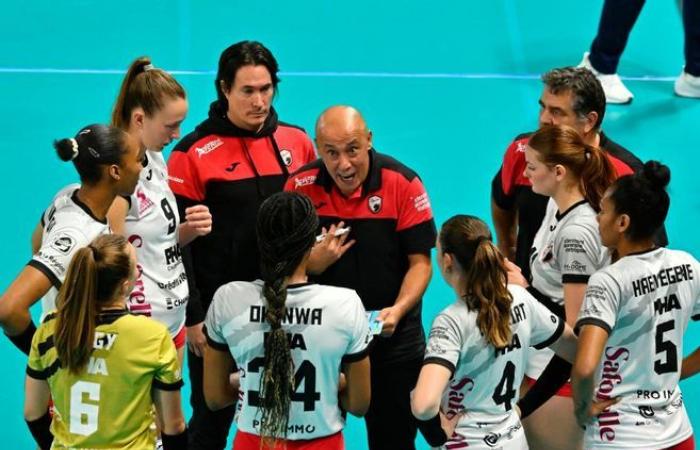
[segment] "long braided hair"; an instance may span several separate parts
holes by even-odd
[[[319,222],[314,206],[308,197],[294,192],[281,192],[273,195],[262,203],[257,218],[256,231],[260,256],[261,272],[264,283],[263,294],[267,303],[265,317],[272,330],[264,344],[264,368],[260,383],[261,408],[262,413],[260,435],[264,438],[278,439],[286,437],[291,397],[294,387],[293,363],[286,334],[282,328],[282,321],[285,315],[285,303],[287,295],[286,278],[293,274],[313,245]]]

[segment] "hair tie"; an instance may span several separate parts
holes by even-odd
[[[490,238],[486,236],[477,236],[479,237],[475,238],[475,247],[478,247],[482,242],[491,240],[490,239]]]
[[[70,160],[74,160],[78,155],[79,153],[79,146],[77,140],[73,138],[68,139],[70,140],[72,147],[72,155],[70,159]]]
[[[584,151],[585,158],[588,160],[589,159],[590,159],[591,154],[591,150],[588,148],[587,147]]]
[[[145,72],[150,71],[155,69],[154,65],[150,63],[143,66],[143,71]]]

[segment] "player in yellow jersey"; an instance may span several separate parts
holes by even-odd
[[[41,449],[154,449],[155,443],[153,404],[161,427],[164,450],[178,450],[187,448],[187,435],[180,403],[181,376],[174,345],[165,326],[146,317],[130,315],[126,308],[126,296],[130,293],[136,278],[136,260],[134,248],[123,237],[115,235],[103,235],[75,253],[57,299],[57,311],[46,317],[33,338],[27,369],[24,414],[30,429]],[[48,412],[49,395],[54,403],[53,419]]]

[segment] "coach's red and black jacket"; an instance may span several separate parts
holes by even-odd
[[[370,171],[362,187],[347,198],[338,189],[322,161],[318,160],[304,167],[290,177],[285,186],[285,190],[302,192],[312,199],[320,218],[320,227],[328,227],[342,220],[352,228],[348,238],[356,240],[355,244],[336,262],[319,275],[311,278],[319,283],[356,289],[367,311],[377,310],[394,305],[408,267],[408,254],[428,254],[435,245],[436,230],[428,195],[418,175],[396,160],[370,149]],[[392,338],[377,340],[372,353],[373,365],[421,359],[425,348],[425,339],[421,319],[421,302],[401,320]]]
[[[313,144],[303,129],[278,121],[276,112],[272,109],[261,130],[253,132],[236,127],[226,116],[226,108],[215,101],[210,107],[209,118],[200,124],[177,144],[168,160],[169,184],[177,199],[180,216],[184,219],[184,208],[200,203],[208,206],[212,215],[212,233],[198,238],[182,250],[190,287],[190,298],[187,311],[187,326],[203,321],[206,311],[217,288],[230,281],[249,281],[260,277],[259,260],[255,231],[256,218],[260,204],[272,194],[281,191],[290,173],[316,159]]]
[[[528,278],[530,273],[529,262],[529,254],[535,236],[544,218],[548,197],[533,192],[529,181],[524,175],[526,163],[524,153],[530,137],[533,133],[525,133],[516,137],[506,150],[501,168],[492,180],[492,198],[496,205],[503,209],[517,212],[518,220],[518,230],[516,248],[516,263],[522,270],[524,275]],[[642,161],[628,150],[608,138],[605,134],[601,132],[599,146],[603,149],[615,168],[618,177],[630,174],[639,170],[643,167]],[[666,230],[662,229],[657,235],[657,244],[663,246],[667,245]]]

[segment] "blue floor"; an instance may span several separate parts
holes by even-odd
[[[100,2],[39,0],[32,2],[4,2],[0,25],[0,148],[7,162],[0,166],[0,182],[8,193],[0,231],[8,239],[3,246],[0,287],[3,291],[30,258],[29,235],[56,190],[77,178],[72,167],[59,161],[50,145],[53,139],[71,136],[84,124],[107,121],[124,70],[135,56],[150,54],[156,65],[174,71],[187,90],[191,109],[182,131],[189,132],[205,115],[214,94],[213,73],[221,50],[237,40],[254,39],[264,42],[276,55],[283,73],[276,104],[281,119],[312,129],[317,114],[330,104],[349,103],[361,109],[373,131],[376,148],[397,157],[420,173],[429,191],[438,224],[456,212],[489,218],[489,184],[507,145],[516,134],[535,128],[541,83],[537,75],[553,67],[578,63],[596,31],[602,0],[583,2],[544,0],[439,1],[435,2],[358,0],[351,2],[312,0],[298,2],[142,1]],[[672,247],[687,250],[700,257],[700,233],[691,231],[700,223],[698,125],[700,121],[700,102],[674,97],[671,84],[682,68],[682,27],[675,3],[649,1],[637,22],[619,70],[636,96],[633,105],[609,107],[603,126],[607,134],[643,159],[658,158],[672,168],[672,205],[667,224]],[[0,347],[5,364],[0,374],[0,419],[5,449],[34,448],[22,419],[22,392],[25,359],[5,340]],[[435,276],[425,298],[424,319],[426,324],[453,299],[444,283]],[[694,427],[700,429],[700,380],[681,383]],[[349,450],[366,450],[363,422],[352,419],[345,432]],[[686,354],[700,344],[700,326],[692,323],[685,339]],[[428,448],[419,437],[419,449]]]

